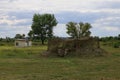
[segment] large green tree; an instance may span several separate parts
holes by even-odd
[[[88,23],[82,23],[84,22],[76,23],[74,22],[70,22],[66,24],[67,28],[67,33],[72,37],[76,39],[83,37],[87,37],[90,36],[91,32],[90,33],[90,28],[92,28],[92,26]]]
[[[48,39],[46,38],[51,39],[53,35],[53,27],[57,25],[57,21],[54,15],[52,14],[34,14],[33,18],[33,22],[31,27],[34,34],[40,37],[40,38],[42,42],[43,45],[45,40],[46,39]]]

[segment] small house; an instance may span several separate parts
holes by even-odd
[[[27,39],[16,39],[15,42],[15,47],[23,47],[32,46],[32,41],[30,41]]]

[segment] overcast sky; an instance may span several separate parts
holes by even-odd
[[[59,22],[57,26],[54,30],[54,35],[63,37],[68,36],[66,33],[66,28],[65,24],[71,21],[78,22],[87,22],[91,23],[92,27],[91,31],[93,36],[118,36],[116,35],[120,34],[120,0],[0,0],[0,37],[14,37],[16,33],[17,35],[18,33],[22,34],[26,34],[31,30],[32,18],[34,13],[41,13],[39,14],[48,13],[55,14],[55,16]]]

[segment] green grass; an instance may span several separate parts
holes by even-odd
[[[117,49],[110,47],[106,46],[102,46],[102,48],[103,48],[109,52],[109,55],[104,57],[66,57],[62,58],[56,57],[45,57],[41,56],[41,53],[48,48],[46,46],[42,46],[23,48],[19,48],[7,46],[1,46],[0,49],[0,80],[120,80],[120,50],[119,48]]]
[[[25,47],[21,48],[12,46],[4,46],[0,47],[0,58],[31,58],[38,57],[42,51],[46,50],[48,48],[45,46],[38,46],[34,47],[36,46],[32,47]]]

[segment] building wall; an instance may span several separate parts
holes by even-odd
[[[30,40],[28,43],[25,41],[15,41],[15,46],[18,47],[23,47],[32,46],[32,42]]]
[[[27,46],[32,46],[32,41],[29,41],[29,45]]]

